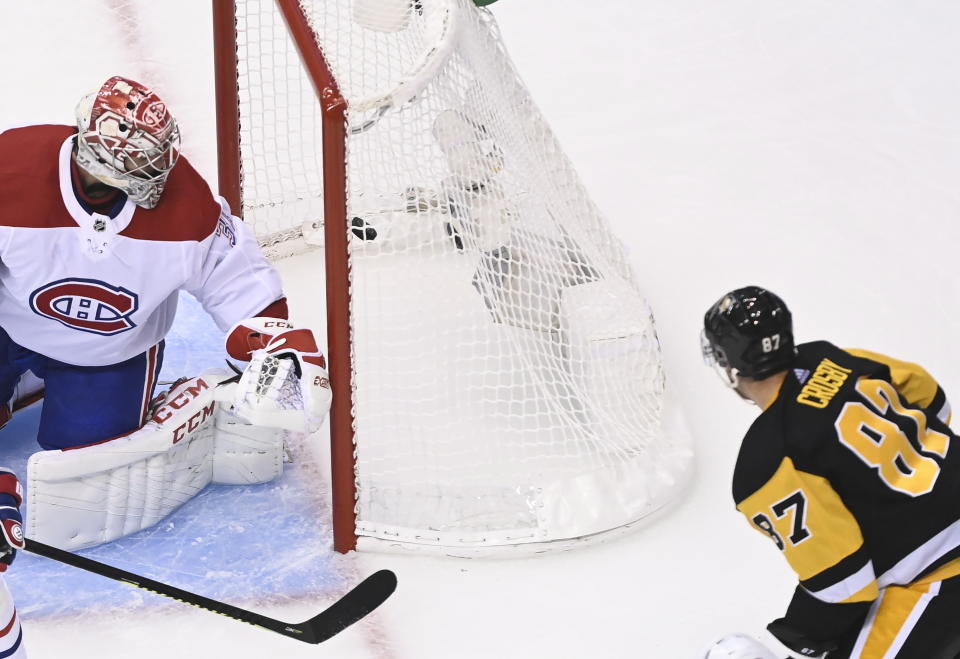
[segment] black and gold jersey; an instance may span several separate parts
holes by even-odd
[[[825,341],[798,345],[798,356],[774,401],[757,418],[744,437],[734,473],[733,494],[736,505],[754,527],[772,539],[799,577],[802,594],[824,604],[866,603],[876,599],[882,587],[928,579],[943,579],[960,573],[960,445],[948,426],[949,410],[945,394],[935,380],[919,366],[861,350],[843,350]]]

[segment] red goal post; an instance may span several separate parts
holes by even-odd
[[[335,549],[354,550],[359,539],[375,548],[422,549],[461,555],[562,548],[627,528],[673,499],[690,472],[691,454],[684,435],[669,430],[662,363],[654,323],[623,250],[589,197],[512,66],[490,11],[461,0],[213,0],[220,191],[254,229],[268,254],[278,258],[323,246],[329,362],[334,398],[330,417]],[[303,101],[305,85],[313,89],[313,101]],[[303,64],[296,68],[287,57],[292,51]]]
[[[335,551],[346,552],[356,548],[356,536],[353,526],[356,491],[354,477],[352,414],[350,407],[350,350],[349,325],[343,320],[349,317],[345,162],[346,125],[345,110],[346,104],[299,5],[295,0],[277,0],[277,6],[283,16],[321,104],[323,132],[322,139],[324,170],[324,208],[326,302],[328,318],[327,358],[333,396],[330,413],[332,498]],[[214,52],[217,116],[218,180],[220,192],[242,217],[242,176],[239,134],[239,113],[236,17],[237,0],[213,0]]]

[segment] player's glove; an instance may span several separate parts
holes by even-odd
[[[14,561],[17,550],[24,549],[24,538],[22,528],[22,517],[19,509],[22,502],[22,487],[17,477],[10,469],[0,468],[0,572],[5,571],[10,564]]]
[[[834,642],[812,639],[803,633],[795,629],[785,622],[785,619],[781,618],[770,623],[767,627],[768,631],[779,641],[793,652],[802,657],[809,657],[815,659],[821,659],[829,656],[829,652],[838,649]]]

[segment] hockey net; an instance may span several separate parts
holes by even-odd
[[[280,258],[325,245],[329,292],[349,288],[341,314],[329,298],[331,371],[334,387],[334,479],[347,484],[335,513],[339,521],[337,548],[351,548],[353,541],[469,554],[504,547],[557,545],[624,527],[657,509],[673,496],[689,470],[690,454],[685,442],[664,432],[664,375],[654,322],[621,246],[592,202],[511,63],[492,14],[467,0],[236,0],[236,65],[236,99],[223,103],[228,121],[235,101],[240,111],[236,139],[242,171],[242,212],[270,256]],[[300,45],[306,69],[286,25],[292,21],[310,34]]]

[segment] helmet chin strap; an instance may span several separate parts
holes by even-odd
[[[714,361],[712,365],[720,378],[726,386],[732,389],[736,389],[740,383],[738,370],[734,368],[722,365],[715,361]]]
[[[740,378],[739,371],[734,368],[722,366],[715,362],[714,367],[720,378],[726,386],[734,391],[744,401],[752,405],[756,405],[755,401],[743,393],[740,389]]]
[[[721,364],[717,354],[707,336],[706,331],[702,328],[700,337],[702,355],[705,363],[713,368],[726,386],[734,391],[745,401],[751,404],[757,404],[752,399],[745,395],[740,389],[740,377],[738,369]]]

